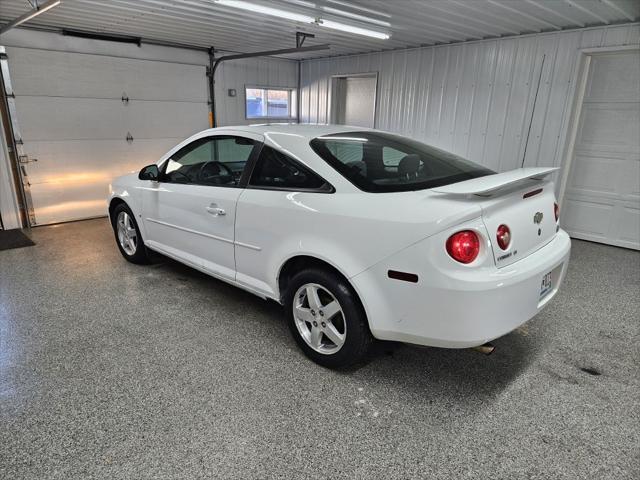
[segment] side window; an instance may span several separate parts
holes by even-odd
[[[278,188],[296,190],[302,189],[329,190],[330,186],[325,181],[310,170],[286,155],[272,148],[265,145],[263,147],[249,181],[249,185],[257,187]]]
[[[193,142],[176,153],[165,163],[162,181],[170,183],[192,184],[216,186],[227,186],[232,187],[238,185],[241,176],[254,148],[255,144],[252,140],[240,137],[207,137]]]
[[[328,140],[326,142],[327,149],[338,159],[345,164],[350,165],[356,164],[363,161],[364,154],[362,142],[350,142],[348,141],[340,142]]]
[[[383,162],[386,167],[398,167],[400,162],[407,154],[396,149],[390,147],[384,146],[382,149]]]

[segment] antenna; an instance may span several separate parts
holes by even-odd
[[[524,167],[526,156],[527,149],[533,121],[540,85],[546,54],[543,54],[540,69],[539,76],[535,93],[534,102],[532,109],[531,116],[527,133],[525,141],[525,146],[523,154],[522,162],[521,167]]]

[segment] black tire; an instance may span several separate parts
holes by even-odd
[[[143,240],[134,215],[130,208],[126,204],[122,203],[116,206],[111,217],[114,234],[117,246],[124,258],[128,261],[135,264],[145,264],[149,263],[149,256]],[[121,214],[126,214],[130,220],[136,233],[135,250],[133,253],[131,251],[127,252],[123,247],[119,238],[118,229],[118,222]]]
[[[293,276],[289,282],[283,299],[288,325],[295,340],[306,356],[315,362],[327,368],[338,369],[349,367],[364,361],[374,340],[371,334],[365,312],[356,293],[344,278],[337,274],[328,270],[314,268],[302,271]],[[342,311],[338,316],[333,317],[344,330],[345,337],[342,346],[334,353],[321,353],[313,349],[303,337],[298,327],[294,314],[294,302],[307,300],[299,300],[305,294],[299,293],[299,298],[295,298],[297,291],[307,284],[314,284],[318,285],[331,294],[338,303]],[[330,341],[329,337],[322,335],[322,342],[333,348],[338,345]],[[305,323],[310,329],[312,324]],[[326,291],[321,293],[326,296]]]

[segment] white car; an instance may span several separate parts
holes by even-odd
[[[553,183],[546,178],[554,168],[527,168],[498,174],[450,153],[401,136],[370,129],[321,125],[263,125],[209,129],[195,135],[173,148],[155,164],[143,168],[139,174],[121,177],[112,182],[109,212],[120,252],[130,262],[145,263],[148,248],[265,298],[273,299],[284,305],[290,329],[305,354],[323,366],[340,367],[361,361],[374,338],[438,347],[462,348],[478,346],[508,333],[536,315],[555,296],[566,272],[571,240],[559,226]]]

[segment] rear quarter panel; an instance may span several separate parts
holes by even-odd
[[[321,259],[332,265],[346,277],[350,278],[398,251],[453,224],[460,223],[480,215],[480,207],[463,201],[436,198],[425,192],[408,192],[393,194],[288,192],[271,190],[247,189],[242,194],[238,202],[236,218],[236,265],[238,282],[261,290],[268,296],[279,298],[277,283],[279,270],[287,260],[298,255],[307,255]]]

